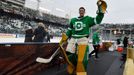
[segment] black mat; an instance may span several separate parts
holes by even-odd
[[[123,70],[124,69],[120,69],[119,67],[121,63],[120,59],[119,61],[120,55],[120,54],[115,51],[116,52],[104,52],[99,54],[99,58],[100,56],[99,60],[94,60],[94,57],[92,57],[89,59],[89,63],[87,69],[88,75],[124,75],[122,74]],[[46,70],[44,70],[34,75],[68,75],[65,68],[66,66],[67,65],[63,65],[60,67],[56,66],[48,69]]]
[[[113,56],[109,55],[106,53],[107,54],[102,54],[100,58],[98,59],[100,60],[94,60],[92,57],[89,61],[88,68],[87,67],[88,75],[105,75],[105,74],[112,64],[116,58],[116,56]]]
[[[113,63],[105,74],[106,75],[123,75],[123,69],[125,68],[120,68],[121,63],[123,63],[118,59],[120,58],[116,58],[116,59]]]

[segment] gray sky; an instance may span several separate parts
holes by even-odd
[[[58,16],[65,17],[65,14],[67,14],[71,15],[71,19],[73,17],[77,17],[79,15],[78,12],[78,8],[82,6],[84,6],[86,9],[86,15],[88,15],[94,17],[96,16],[96,12],[97,8],[96,4],[97,0],[41,0],[40,7],[51,10],[51,12],[50,13]],[[103,23],[134,23],[134,0],[104,0],[107,2],[108,6],[107,10],[108,12],[107,14],[106,12],[104,19],[103,18]],[[26,6],[30,8],[36,9],[37,7],[37,1],[35,0],[26,0]],[[58,8],[63,10],[65,11],[60,12],[62,11],[57,11],[56,8]]]

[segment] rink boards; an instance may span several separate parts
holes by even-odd
[[[0,65],[1,63],[0,68],[0,75],[24,75],[22,74],[27,75],[32,75],[38,71],[42,70],[43,69],[47,69],[48,67],[52,67],[52,66],[60,64],[60,63],[57,59],[59,58],[54,58],[56,59],[52,61],[52,62],[48,64],[44,64],[38,63],[35,61],[37,57],[41,57],[48,58],[52,55],[59,46],[58,43],[0,43]],[[103,47],[100,48],[100,51],[104,51],[106,50],[104,44]],[[63,47],[66,48],[66,45]]]
[[[53,66],[54,64],[53,62],[48,64],[44,64],[38,63],[35,61],[38,56],[46,58],[49,58],[58,47],[58,43],[0,43],[0,65],[1,63],[0,68],[0,75],[31,75],[38,71],[41,71],[39,70],[43,69]]]

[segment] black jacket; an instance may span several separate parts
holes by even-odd
[[[123,43],[125,48],[126,46],[127,48],[128,42],[128,38],[126,37],[124,37]]]
[[[33,42],[43,42],[44,40],[45,35],[46,37],[46,30],[45,32],[44,27],[39,26],[39,27],[35,29],[34,34],[35,38],[34,36]]]

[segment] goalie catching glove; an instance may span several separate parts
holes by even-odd
[[[107,8],[107,3],[105,1],[101,0],[99,0],[97,3],[98,8],[97,13],[105,13]]]

